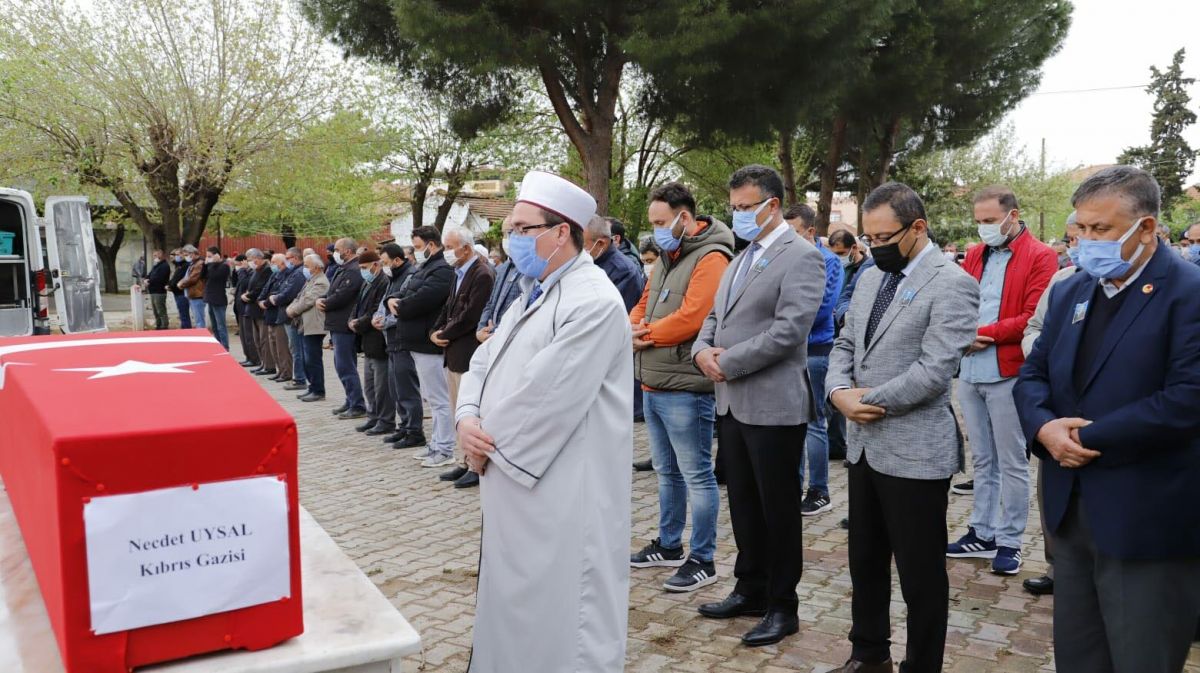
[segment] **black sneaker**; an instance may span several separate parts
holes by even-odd
[[[950,490],[953,493],[960,495],[972,495],[974,488],[973,479],[962,483],[953,485]]]
[[[714,562],[704,562],[689,558],[678,570],[675,575],[666,581],[663,586],[666,591],[675,592],[689,592],[717,582],[717,577],[715,570]]]
[[[833,508],[830,498],[827,494],[818,490],[810,488],[802,504],[802,516],[814,516],[826,512],[831,511]]]
[[[679,567],[685,564],[684,548],[669,549],[660,545],[660,538],[655,538],[653,541],[636,554],[632,554],[630,558],[630,566],[637,568],[662,567]]]

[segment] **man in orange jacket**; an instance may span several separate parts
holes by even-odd
[[[726,225],[714,219],[696,215],[696,202],[685,185],[670,182],[651,193],[648,217],[662,253],[653,267],[640,299],[631,312],[636,378],[643,383],[643,408],[653,463],[659,483],[659,536],[630,558],[632,568],[673,567],[679,570],[663,586],[667,591],[688,592],[716,582],[714,562],[719,494],[713,468],[712,443],[715,414],[714,384],[692,364],[691,347],[712,309],[720,280],[733,254],[734,236]],[[690,503],[693,518],[689,552],[685,553],[682,538]]]

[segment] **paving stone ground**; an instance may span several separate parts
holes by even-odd
[[[302,403],[276,383],[261,383],[295,417],[300,430],[300,501],[423,636],[424,657],[407,660],[404,671],[464,672],[470,652],[480,528],[478,489],[457,490],[435,478],[441,469],[424,469],[410,457],[414,450],[395,451],[352,430],[356,422],[335,420],[329,412],[343,401],[341,388],[333,372],[331,351],[324,351],[328,399],[321,403]],[[801,632],[776,646],[755,649],[743,648],[738,638],[754,624],[748,619],[713,622],[696,614],[699,603],[721,599],[732,588],[732,564],[736,553],[723,489],[716,559],[721,582],[691,594],[668,594],[659,588],[671,571],[659,569],[633,570],[631,579],[627,672],[736,672],[777,673],[785,671],[827,672],[848,658],[851,586],[847,563],[847,535],[837,524],[846,514],[846,471],[837,463],[830,469],[834,511],[804,521],[805,569],[799,589]],[[993,576],[983,560],[949,560],[951,599],[945,670],[949,673],[1019,673],[1052,672],[1052,597],[1033,597],[1022,590],[1021,581],[1045,571],[1042,536],[1035,505],[1031,512],[1026,537],[1024,570],[1016,577]],[[633,473],[632,549],[656,536],[657,483],[653,473]],[[965,531],[972,499],[952,494],[947,524],[952,538]],[[899,587],[893,585],[894,660],[902,659],[905,633]],[[649,456],[644,424],[635,430],[635,456]],[[1200,673],[1200,648],[1193,648],[1186,672]]]

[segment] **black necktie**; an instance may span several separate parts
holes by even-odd
[[[869,346],[872,340],[878,324],[890,305],[903,275],[898,273],[888,273],[877,295],[867,325],[864,345]]]

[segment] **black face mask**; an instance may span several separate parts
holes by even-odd
[[[900,243],[905,235],[901,235],[900,240],[894,243],[870,248],[878,268],[885,273],[900,273],[908,263],[907,257],[900,252]],[[911,223],[900,230],[906,233],[912,225]],[[909,252],[913,249],[910,245]]]

